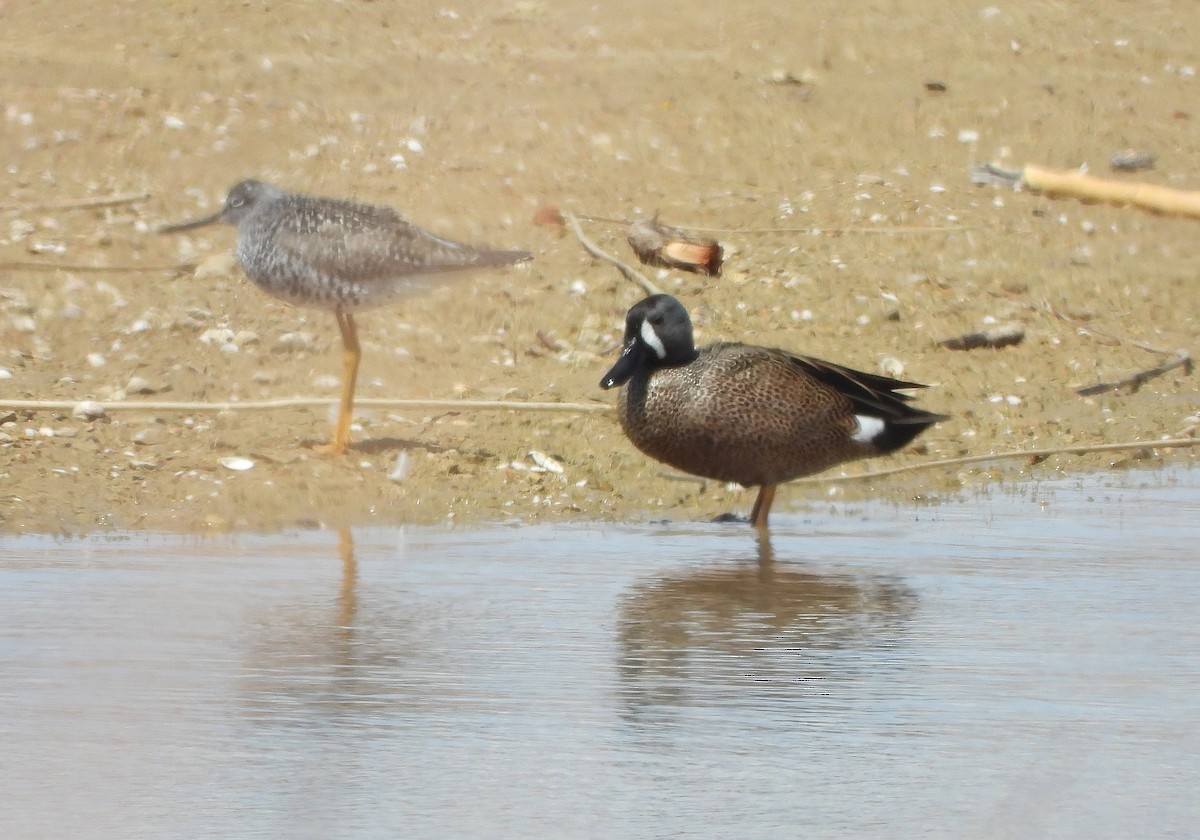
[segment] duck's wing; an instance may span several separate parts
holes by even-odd
[[[904,389],[924,388],[929,386],[923,384],[865,372],[814,357],[776,350],[801,372],[844,395],[854,404],[856,411],[865,412],[898,423],[930,423],[948,419],[948,415],[937,414],[921,410],[907,404],[914,396],[898,392]]]

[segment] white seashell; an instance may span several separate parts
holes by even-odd
[[[538,467],[545,471],[560,474],[564,473],[564,467],[554,459],[547,455],[536,450],[530,450],[528,454]]]
[[[886,375],[895,378],[902,377],[905,371],[905,367],[902,361],[894,357],[889,356],[884,358],[880,361],[880,370]]]
[[[391,469],[387,474],[387,478],[391,481],[399,483],[405,481],[409,476],[411,472],[411,456],[407,450],[402,450],[398,455]]]
[[[75,405],[72,411],[72,415],[78,419],[91,420],[102,419],[106,414],[104,407],[98,402],[85,400],[80,402]]]
[[[255,466],[255,462],[251,459],[239,456],[227,456],[219,459],[219,463],[228,469],[236,471],[246,471],[251,469]]]

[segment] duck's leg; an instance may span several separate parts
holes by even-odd
[[[761,531],[765,531],[767,527],[769,512],[774,500],[777,484],[765,484],[760,486],[758,494],[750,515],[751,524]]]
[[[350,313],[335,311],[343,343],[343,369],[341,394],[338,415],[331,444],[320,450],[333,454],[343,454],[350,445],[350,427],[352,420],[354,395],[357,375],[361,354],[355,323]]]

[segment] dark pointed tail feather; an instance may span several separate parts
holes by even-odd
[[[949,419],[949,415],[934,414],[903,405],[904,412],[898,416],[884,417],[884,430],[871,439],[871,443],[876,447],[881,454],[891,453],[909,444],[922,432],[938,422]]]

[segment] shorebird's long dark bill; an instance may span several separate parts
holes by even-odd
[[[212,215],[195,220],[160,227],[158,232],[164,234],[179,232],[213,224],[222,221],[223,210]]]

